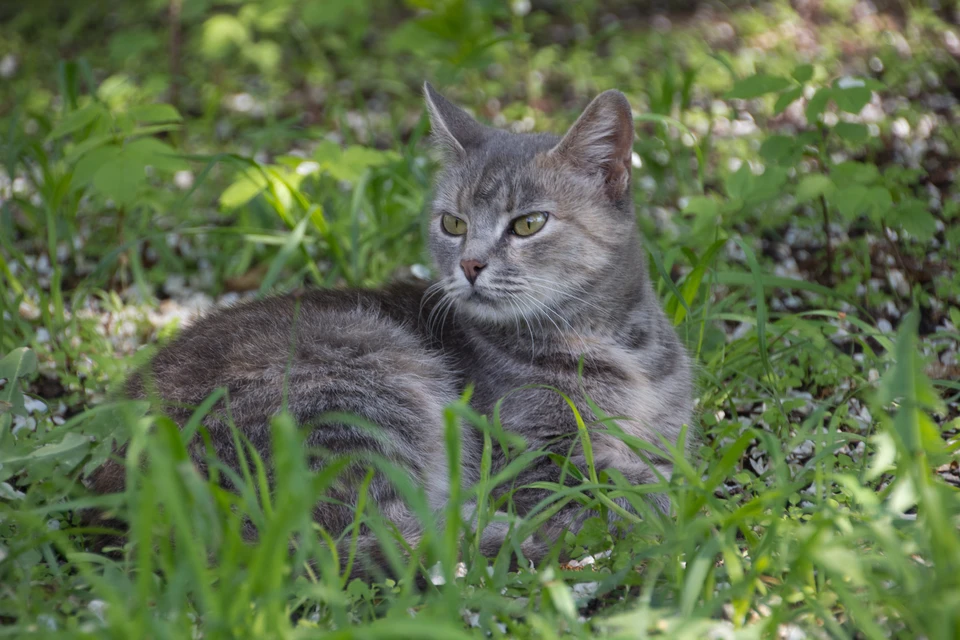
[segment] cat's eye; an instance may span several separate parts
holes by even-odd
[[[441,222],[444,229],[449,234],[457,236],[464,235],[467,230],[467,225],[465,221],[455,216],[448,214],[444,214],[442,217]]]
[[[515,219],[511,222],[510,232],[519,236],[529,236],[534,234],[543,228],[549,215],[545,212],[533,212]]]

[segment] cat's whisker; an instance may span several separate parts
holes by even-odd
[[[538,290],[548,291],[559,294],[582,304],[602,314],[605,319],[610,314],[604,309],[597,305],[569,292],[548,285],[556,284],[541,278],[534,277],[530,277],[531,285]]]
[[[518,304],[513,300],[514,296],[507,291],[507,295],[511,297],[507,301],[516,309],[516,313],[514,317],[515,327],[516,327],[517,341],[519,343],[521,339],[520,330],[520,320],[523,314],[522,310]]]
[[[526,293],[528,298],[542,309],[546,318],[554,325],[560,335],[563,335],[564,333],[550,315],[551,313],[557,317],[561,322],[567,326],[569,330],[577,339],[580,343],[582,352],[586,352],[587,348],[586,341],[582,335],[567,319],[538,300]]]
[[[425,306],[430,300],[433,297],[439,293],[443,293],[443,289],[446,278],[431,285],[425,290],[420,302],[418,310],[418,318],[421,318]]]
[[[609,312],[576,296],[572,296],[566,292],[555,290],[551,290],[583,305],[588,309],[592,310],[594,314],[592,319],[599,320],[608,320],[610,316]],[[531,284],[530,287],[535,293],[539,293],[543,298],[543,285]],[[538,302],[550,308],[556,313],[555,308],[545,300],[537,298]]]
[[[428,318],[428,331],[429,335],[436,335],[442,343],[442,336],[435,333],[435,327],[436,323],[441,317],[445,317],[446,313],[455,301],[448,291],[444,290],[441,299],[433,309]],[[442,325],[441,327],[441,333],[442,335]]]
[[[518,322],[518,343],[519,341],[519,323],[522,319],[526,325],[531,337],[531,362],[536,357],[536,351],[534,333],[529,321],[527,313],[524,313],[523,304],[524,299],[515,293],[507,292],[511,299],[511,304],[514,304],[513,300],[516,300],[515,306],[518,311],[517,324]],[[538,325],[540,328],[540,334],[543,335],[543,328],[538,319]]]

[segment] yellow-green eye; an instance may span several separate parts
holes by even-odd
[[[533,212],[513,220],[511,227],[511,232],[520,236],[529,236],[539,231],[546,223],[548,216],[547,212]]]
[[[448,214],[444,214],[442,217],[442,226],[447,233],[458,236],[466,233],[467,229],[467,225],[465,221],[455,216]]]

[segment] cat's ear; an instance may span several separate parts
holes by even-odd
[[[432,129],[432,136],[435,142],[453,158],[462,158],[470,148],[480,144],[484,135],[484,127],[463,110],[438,93],[427,81],[424,85],[424,94]]]
[[[629,187],[634,129],[631,109],[627,98],[619,91],[609,90],[602,93],[594,99],[550,154],[581,171],[604,181],[612,198],[618,199],[624,196]]]

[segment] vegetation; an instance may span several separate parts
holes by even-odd
[[[960,158],[960,31],[955,3],[820,1],[713,4],[659,13],[658,4],[622,1],[299,0],[137,0],[73,3],[40,0],[0,10],[0,312],[0,636],[183,638],[272,637],[947,638],[960,637],[960,420],[960,196],[954,187]],[[670,494],[676,514],[661,518],[643,507],[642,492],[592,468],[578,487],[559,490],[544,511],[571,500],[602,511],[618,496],[638,507],[616,540],[597,519],[563,543],[577,561],[510,572],[504,559],[482,559],[454,504],[409,561],[395,557],[399,580],[345,581],[309,512],[338,470],[309,473],[295,426],[283,415],[274,424],[275,494],[268,497],[259,461],[231,493],[186,465],[185,443],[200,420],[181,431],[168,419],[110,395],[157,341],[175,334],[180,321],[201,308],[300,286],[373,286],[427,264],[421,222],[432,170],[419,88],[427,78],[486,121],[520,130],[563,130],[594,93],[614,86],[626,92],[637,112],[635,191],[658,293],[699,364],[698,457],[676,460],[676,473],[655,488]],[[85,492],[82,479],[121,442],[129,442],[127,492],[102,498]],[[110,510],[130,526],[124,546],[99,552],[79,513],[92,505]],[[461,419],[497,443],[496,421],[470,412],[465,399],[448,408],[452,462],[459,456],[453,425]],[[454,502],[479,497],[487,519],[499,507],[484,499],[509,473],[484,479]],[[357,520],[391,537],[369,506],[359,505]],[[260,527],[260,541],[246,544],[239,533],[247,517]],[[397,480],[429,522],[422,494]],[[515,524],[515,541],[536,525],[538,514]]]

